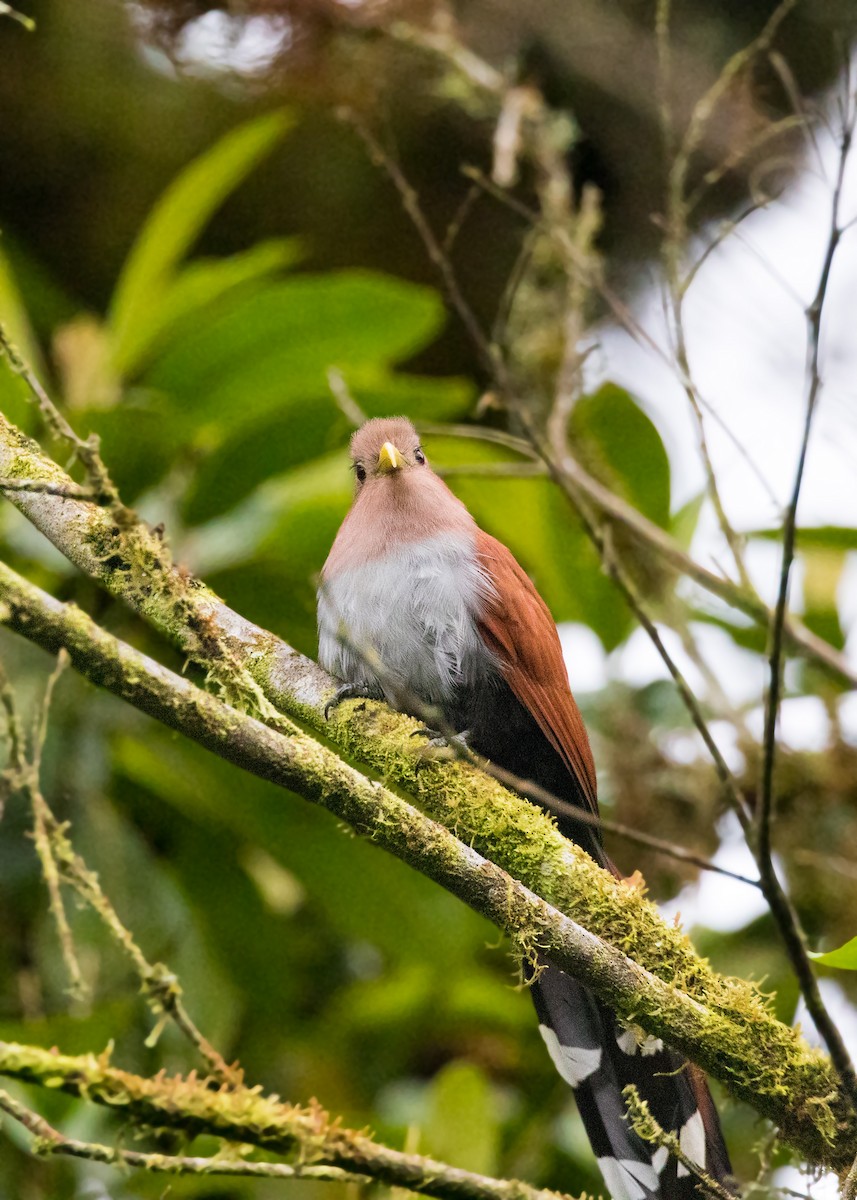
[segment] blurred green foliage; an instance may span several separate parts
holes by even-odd
[[[249,1078],[297,1102],[314,1095],[352,1126],[371,1125],[380,1136],[476,1170],[516,1175],[569,1192],[601,1188],[566,1089],[545,1054],[527,996],[515,987],[516,970],[490,926],[432,884],[335,825],[325,814],[229,767],[68,675],[56,697],[44,763],[44,791],[146,953],[176,969],[191,1013],[228,1059],[239,1058]],[[472,419],[478,390],[470,377],[422,375],[408,362],[431,346],[443,328],[444,307],[434,290],[364,269],[312,272],[304,244],[287,236],[251,238],[231,255],[186,260],[209,220],[292,129],[297,114],[272,112],[235,127],[172,182],[139,232],[103,316],[83,310],[24,249],[0,257],[0,316],[32,363],[47,372],[81,434],[95,430],[125,500],[165,527],[177,559],[199,573],[234,607],[311,655],[315,649],[315,579],[351,497],[345,447],[352,425],[336,389],[367,415],[406,413],[417,421],[448,423]],[[115,1061],[140,1072],[199,1066],[173,1029],[147,1048],[152,1021],[127,966],[89,913],[70,907],[73,930],[91,995],[71,1003],[21,800],[9,801],[0,830],[0,1036],[83,1052],[115,1044]],[[425,439],[430,457],[483,526],[507,543],[532,575],[558,620],[585,623],[608,652],[624,645],[634,625],[567,502],[547,478],[509,474],[517,454],[497,445],[435,434]],[[669,685],[618,687],[584,706],[604,753],[606,805],[631,822],[714,852],[720,799],[707,773],[672,760],[663,746],[688,723]],[[689,546],[702,499],[674,508],[669,459],[658,427],[629,393],[608,384],[575,407],[570,433],[587,469]],[[35,581],[87,608],[109,628],[179,667],[172,650],[73,571],[7,504],[0,516],[4,554]],[[0,1197],[162,1196],[164,1182],[82,1163],[34,1161],[11,1125],[0,1161]],[[711,935],[711,952],[723,969],[765,973],[790,1015],[795,1002],[768,928],[745,939]],[[32,1102],[72,1136],[108,1141],[118,1133],[109,1114],[56,1095],[38,1094]],[[50,666],[46,656],[3,634],[0,649],[25,713],[31,715]],[[668,611],[676,580],[629,543],[621,546],[652,609]],[[281,1195],[281,1185],[209,1180],[174,1180],[170,1195],[227,1198]],[[834,573],[819,567],[808,621],[840,645]],[[0,369],[0,406],[28,431],[41,432],[19,379]],[[748,1162],[754,1133],[741,1113],[729,1107],[724,1120],[739,1163]],[[735,642],[764,650],[762,635],[700,606],[699,619],[720,622]],[[649,857],[644,866],[657,891],[675,890],[686,876]],[[824,554],[852,550],[857,534],[840,530],[814,534]],[[42,336],[46,310],[65,314],[49,345]],[[331,1195],[331,1186],[302,1183],[295,1191]],[[794,786],[796,808],[815,796]],[[833,788],[818,763],[818,790]]]

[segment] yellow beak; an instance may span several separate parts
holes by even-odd
[[[397,448],[390,442],[384,442],[379,453],[377,469],[380,474],[389,474],[401,469],[405,466],[405,460]]]

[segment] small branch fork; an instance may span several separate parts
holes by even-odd
[[[9,791],[19,791],[27,797],[33,814],[34,843],[49,894],[50,906],[70,983],[69,992],[75,998],[83,998],[88,992],[78,961],[61,891],[61,884],[69,886],[97,914],[117,945],[126,954],[140,979],[147,1001],[159,1022],[146,1042],[154,1045],[165,1021],[171,1019],[197,1050],[214,1078],[227,1083],[240,1083],[241,1072],[229,1066],[192,1021],[183,1003],[178,979],[165,965],[148,961],[102,889],[97,876],[74,850],[68,835],[68,825],[58,821],[42,793],[39,779],[42,753],[47,734],[50,706],[56,683],[69,662],[69,654],[61,647],[36,718],[29,758],[13,691],[0,663],[0,701],[5,712],[10,755],[4,783]]]
[[[121,503],[119,496],[100,454],[100,441],[95,433],[82,440],[54,404],[35,374],[21,356],[2,324],[0,324],[0,353],[5,356],[12,370],[24,380],[33,396],[47,428],[53,437],[72,446],[75,456],[83,466],[89,480],[86,497],[113,508],[118,516],[128,512]],[[41,481],[4,481],[7,485],[5,490],[45,491],[49,494],[57,494],[44,485],[34,486]],[[70,485],[62,495],[74,495],[75,485]]]
[[[260,1088],[211,1089],[207,1081],[190,1076],[147,1079],[111,1067],[105,1056],[65,1056],[52,1051],[0,1042],[0,1071],[25,1081],[46,1084],[128,1114],[144,1127],[167,1128],[193,1136],[202,1132],[224,1139],[222,1151],[209,1158],[138,1152],[69,1138],[5,1091],[0,1089],[0,1109],[32,1133],[35,1154],[62,1155],[174,1175],[220,1175],[364,1183],[380,1181],[444,1200],[560,1200],[561,1194],[542,1191],[515,1180],[500,1180],[462,1170],[424,1157],[387,1149],[364,1134],[346,1129],[317,1106],[299,1108],[262,1094]],[[297,1162],[246,1161],[248,1147],[297,1158]]]

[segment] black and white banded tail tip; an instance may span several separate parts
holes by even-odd
[[[531,986],[543,1040],[560,1075],[574,1090],[580,1114],[611,1200],[701,1200],[705,1193],[697,1178],[665,1148],[645,1142],[629,1124],[623,1089],[632,1083],[662,1129],[677,1134],[682,1152],[691,1163],[732,1191],[731,1168],[713,1104],[702,1074],[660,1041],[634,1028],[620,1027],[615,1017],[586,988],[556,968],[546,965]]]

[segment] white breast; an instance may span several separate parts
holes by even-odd
[[[380,691],[374,674],[358,653],[366,648],[377,654],[389,674],[427,701],[441,704],[451,700],[457,683],[472,685],[494,673],[493,658],[481,640],[476,623],[478,615],[492,591],[492,584],[477,563],[472,536],[449,532],[418,542],[397,546],[384,558],[341,572],[323,584],[318,596],[319,660],[335,677]]]

